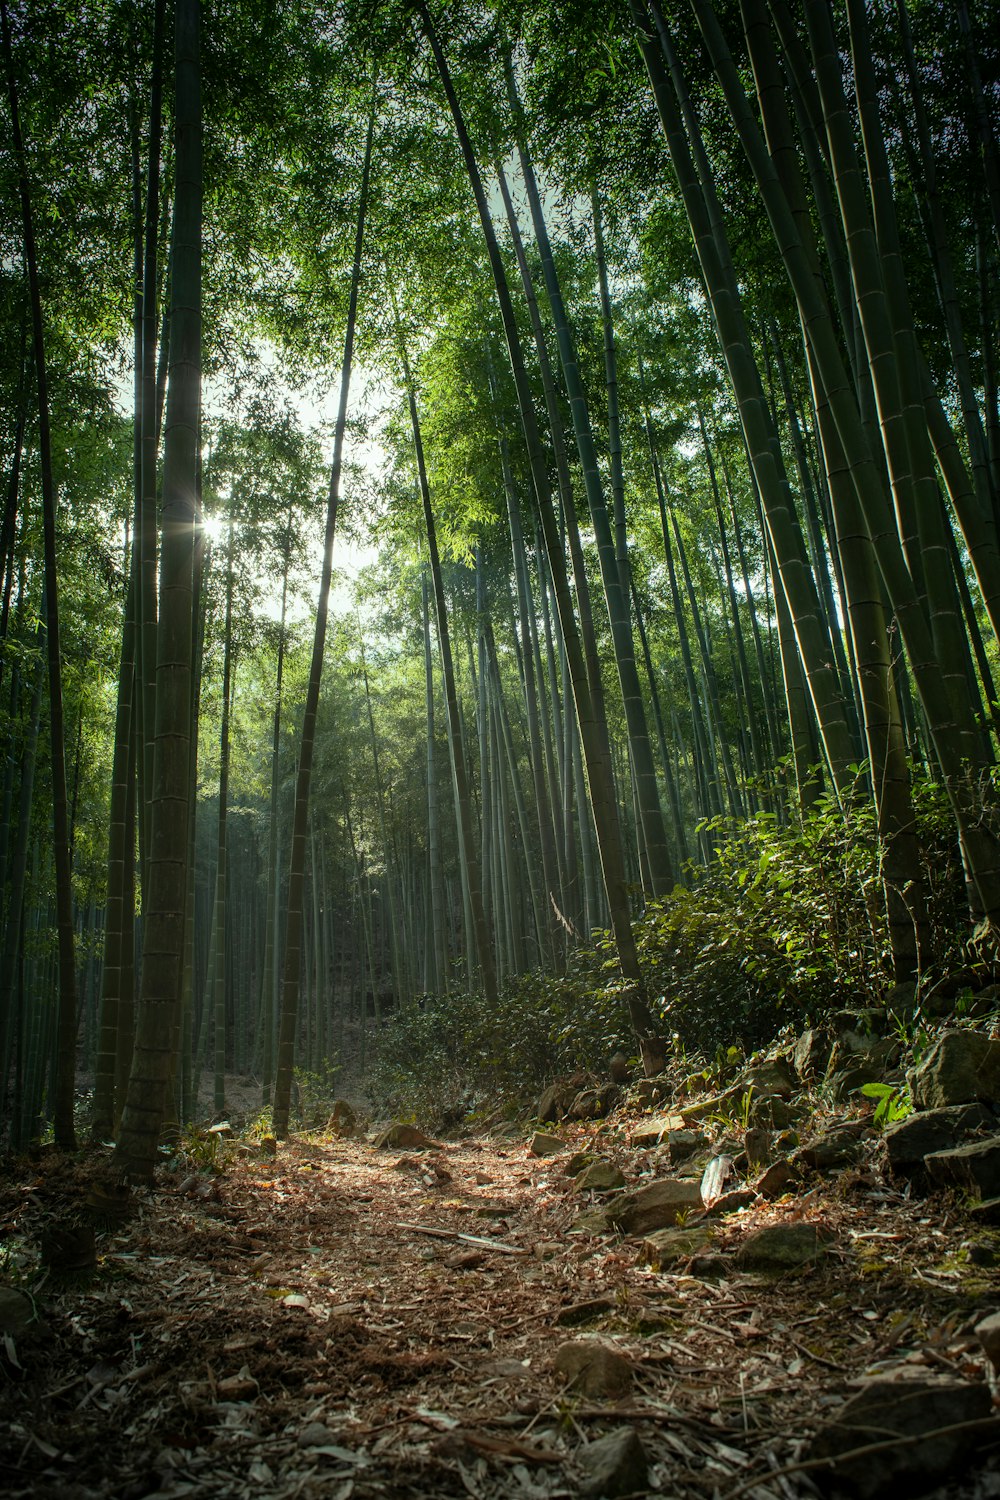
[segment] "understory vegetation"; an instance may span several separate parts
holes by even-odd
[[[715,850],[710,864],[690,869],[690,883],[647,905],[633,926],[657,1021],[670,1043],[672,1061],[714,1067],[765,1046],[787,1027],[797,1032],[838,1012],[888,1000],[902,1030],[919,1029],[923,999],[943,986],[950,996],[983,988],[995,978],[995,967],[960,938],[964,880],[939,788],[929,780],[914,790],[933,893],[932,928],[939,940],[939,959],[920,974],[918,984],[891,989],[888,944],[882,907],[879,841],[864,799],[847,818],[823,800],[805,818],[782,822],[766,814],[733,826],[717,823],[711,828]],[[633,1072],[638,1066],[613,938],[598,932],[590,944],[576,948],[563,975],[534,971],[503,988],[495,1001],[465,990],[417,998],[392,1016],[380,1036],[366,1086],[376,1109],[442,1127],[481,1115],[524,1110],[555,1077],[578,1074],[606,1081],[611,1056],[623,1050]]]

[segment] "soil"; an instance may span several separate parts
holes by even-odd
[[[314,1132],[278,1145],[189,1135],[149,1190],[134,1190],[122,1213],[94,1187],[109,1163],[101,1150],[8,1163],[0,1186],[5,1282],[30,1292],[36,1315],[25,1331],[5,1337],[0,1362],[0,1483],[11,1500],[172,1500],[182,1496],[344,1500],[383,1496],[551,1497],[585,1494],[581,1451],[601,1434],[632,1427],[646,1450],[650,1475],[640,1492],[685,1497],[797,1497],[817,1494],[802,1444],[863,1372],[906,1365],[995,1380],[972,1329],[985,1314],[1000,1309],[1000,1233],[975,1223],[967,1206],[940,1194],[927,1198],[885,1176],[873,1132],[858,1163],[813,1177],[792,1192],[714,1220],[714,1276],[696,1257],[664,1270],[644,1264],[642,1241],[576,1222],[604,1200],[576,1189],[560,1157],[531,1156],[528,1125],[404,1150]],[[741,1271],[729,1252],[762,1224],[808,1222],[831,1236],[819,1262],[777,1278]],[[560,1127],[568,1146],[617,1164],[632,1184],[663,1170],[654,1151],[630,1143],[635,1118],[621,1111],[607,1121]],[[564,1387],[553,1363],[560,1344],[597,1337],[628,1360],[627,1389],[590,1397]],[[85,1220],[97,1221],[95,1269],[77,1273],[40,1268],[38,1250],[47,1226]],[[938,1496],[1000,1496],[1000,1446],[992,1447]]]

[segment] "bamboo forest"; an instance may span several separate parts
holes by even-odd
[[[996,1495],[1000,1301],[1000,972],[1000,6],[985,0],[0,0],[0,781],[0,1405],[5,1484],[30,1496],[705,1495]],[[894,1350],[925,1395],[900,1413]],[[765,1355],[793,1405],[776,1416]]]

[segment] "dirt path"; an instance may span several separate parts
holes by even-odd
[[[970,1221],[940,1197],[931,1205],[903,1197],[867,1162],[814,1181],[809,1190],[730,1215],[715,1225],[711,1257],[665,1271],[642,1264],[641,1241],[576,1226],[585,1201],[564,1172],[564,1157],[534,1158],[523,1134],[402,1151],[359,1141],[299,1138],[267,1160],[257,1146],[225,1145],[217,1170],[181,1156],[152,1193],[136,1194],[130,1220],[98,1234],[98,1271],[83,1287],[32,1283],[35,1241],[44,1225],[80,1207],[97,1160],[47,1157],[2,1182],[9,1281],[34,1289],[38,1318],[6,1347],[0,1392],[0,1481],[8,1495],[67,1500],[253,1496],[257,1500],[398,1496],[577,1497],[595,1482],[585,1447],[603,1434],[635,1430],[649,1465],[639,1492],[705,1498],[751,1492],[756,1498],[815,1494],[809,1470],[765,1477],[802,1459],[802,1441],[863,1371],[909,1365],[983,1381],[986,1362],[970,1329],[985,1312],[1000,1308],[1000,1276],[991,1264],[969,1264]],[[755,1229],[772,1222],[811,1223],[829,1237],[819,1263],[770,1280],[740,1269],[733,1251]],[[583,1337],[626,1359],[601,1396],[566,1390],[552,1365],[559,1345]],[[655,1153],[631,1145],[629,1122],[567,1129],[569,1146],[596,1149],[635,1182],[656,1169]],[[949,1495],[1000,1496],[1000,1467],[988,1453]],[[973,1260],[990,1262],[989,1231],[976,1230]]]

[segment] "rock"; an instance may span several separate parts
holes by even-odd
[[[612,1082],[619,1085],[627,1083],[631,1076],[631,1071],[625,1054],[618,1050],[612,1057],[609,1064],[609,1076]]]
[[[983,1199],[989,1199],[1000,1196],[1000,1136],[993,1136],[954,1149],[930,1153],[924,1159],[924,1165],[932,1181],[942,1186],[964,1189]]]
[[[564,1118],[584,1079],[584,1075],[577,1075],[572,1078],[557,1080],[542,1092],[536,1107],[536,1116],[542,1122],[558,1122]]]
[[[705,1211],[705,1218],[718,1218],[750,1206],[755,1202],[757,1194],[751,1189],[739,1188],[725,1193],[713,1202]]]
[[[686,1128],[668,1130],[663,1137],[661,1144],[667,1147],[671,1162],[678,1163],[688,1159],[696,1152],[709,1144],[709,1137],[701,1130]]]
[[[592,1399],[611,1398],[626,1394],[632,1385],[633,1376],[630,1364],[624,1356],[608,1345],[597,1340],[586,1339],[567,1342],[557,1350],[554,1357],[554,1369],[575,1392]]]
[[[691,1229],[664,1229],[656,1231],[645,1238],[640,1249],[639,1260],[641,1264],[647,1264],[655,1268],[667,1268],[689,1258],[706,1247],[713,1239],[713,1230],[708,1226],[697,1226]]]
[[[799,1116],[799,1111],[778,1095],[758,1096],[752,1103],[750,1117],[751,1124],[756,1128],[761,1128],[769,1131],[782,1130],[791,1126]]]
[[[812,1478],[825,1490],[840,1494],[846,1489],[860,1500],[916,1495],[942,1481],[954,1478],[973,1456],[976,1447],[969,1429],[940,1433],[940,1429],[990,1418],[991,1400],[987,1385],[950,1377],[931,1377],[917,1370],[912,1377],[875,1377],[863,1381],[859,1390],[849,1398],[833,1418],[820,1428],[802,1455],[807,1461],[829,1459],[829,1466],[812,1470]],[[895,1436],[901,1439],[898,1445],[849,1457],[849,1451]],[[984,1422],[983,1436],[998,1425],[993,1419]]]
[[[634,1090],[636,1098],[643,1107],[648,1107],[661,1101],[670,1090],[670,1082],[665,1078],[650,1078],[639,1080],[636,1084]]]
[[[557,1315],[555,1321],[558,1326],[571,1327],[580,1326],[593,1321],[614,1310],[615,1304],[613,1300],[608,1298],[596,1298],[563,1308]]]
[[[576,1460],[585,1474],[578,1492],[584,1496],[614,1500],[619,1496],[646,1493],[648,1478],[648,1463],[641,1441],[631,1427],[619,1429],[583,1446],[577,1451]]]
[[[756,1094],[772,1095],[787,1099],[799,1088],[799,1080],[794,1066],[787,1058],[779,1056],[771,1059],[765,1059],[752,1065],[743,1073],[741,1081],[743,1089],[753,1088]]]
[[[624,1187],[627,1181],[619,1168],[612,1163],[602,1160],[596,1160],[590,1164],[576,1177],[574,1185],[578,1191],[608,1192]]]
[[[976,1223],[992,1226],[1000,1224],[1000,1196],[974,1202],[968,1207],[968,1212]]]
[[[319,1421],[314,1421],[306,1424],[300,1431],[296,1440],[297,1446],[303,1449],[314,1448],[336,1443],[338,1434]]]
[[[801,1165],[814,1170],[824,1171],[851,1164],[857,1160],[861,1151],[861,1144],[857,1137],[857,1132],[848,1126],[835,1129],[825,1133],[797,1149],[792,1155],[791,1161],[793,1165]]]
[[[860,1060],[852,1065],[830,1072],[825,1081],[825,1090],[835,1101],[843,1103],[849,1101],[852,1095],[858,1093],[866,1084],[884,1082],[884,1069],[880,1064],[867,1060]]]
[[[987,1122],[986,1112],[977,1103],[959,1106],[945,1107],[912,1114],[888,1127],[883,1137],[889,1164],[895,1170],[921,1164],[925,1155],[953,1148],[959,1144],[963,1136],[979,1128]]]
[[[567,1111],[569,1118],[576,1120],[589,1120],[603,1118],[614,1105],[620,1092],[615,1084],[608,1084],[599,1089],[587,1088],[578,1092],[571,1102]]]
[[[589,1234],[601,1234],[610,1232],[615,1226],[608,1210],[604,1208],[591,1208],[585,1210],[578,1215],[573,1224],[573,1229]]]
[[[976,1324],[975,1333],[995,1371],[1000,1372],[1000,1313],[994,1313]]]
[[[416,1149],[439,1148],[440,1144],[427,1136],[413,1125],[397,1121],[385,1129],[376,1137],[374,1144],[376,1148]]]
[[[781,1196],[797,1179],[798,1175],[792,1163],[786,1158],[780,1158],[770,1164],[754,1185],[756,1193],[767,1199],[774,1199]]]
[[[456,1251],[446,1257],[444,1264],[448,1269],[464,1271],[470,1271],[480,1268],[487,1260],[487,1255],[483,1250],[470,1249]]]
[[[565,1176],[574,1178],[596,1159],[593,1152],[585,1151],[576,1152],[567,1160],[562,1169]]]
[[[700,1184],[690,1179],[658,1179],[648,1186],[622,1196],[609,1210],[609,1216],[619,1223],[625,1234],[644,1235],[658,1229],[674,1225],[685,1215],[702,1207]]]
[[[818,1260],[826,1251],[830,1236],[819,1231],[815,1225],[801,1222],[766,1226],[752,1233],[744,1240],[737,1253],[737,1261],[742,1269],[779,1274],[800,1268]]]
[[[918,1108],[927,1109],[959,1105],[976,1101],[1000,1101],[1000,1041],[994,1041],[979,1033],[962,1030],[951,1030],[941,1035],[917,1068],[914,1083],[914,1098]]]
[[[532,1137],[528,1149],[530,1154],[539,1157],[545,1157],[555,1155],[562,1152],[566,1149],[566,1142],[559,1137],[542,1131],[536,1131]]]
[[[809,1028],[798,1037],[793,1050],[793,1065],[800,1078],[818,1077],[825,1073],[830,1056],[832,1045],[832,1037],[828,1031],[818,1028]]]
[[[672,1131],[685,1129],[684,1117],[679,1114],[669,1114],[662,1116],[656,1116],[640,1123],[631,1132],[631,1144],[635,1147],[648,1147],[657,1146]]]
[[[757,1166],[766,1164],[769,1160],[772,1148],[772,1137],[769,1131],[759,1128],[751,1128],[746,1132],[744,1148],[749,1164]]]
[[[687,1268],[688,1274],[699,1279],[711,1279],[724,1277],[729,1274],[732,1268],[730,1260],[724,1255],[718,1254],[701,1254],[693,1256]]]
[[[684,1116],[686,1120],[695,1120],[729,1112],[743,1100],[746,1090],[744,1084],[738,1084],[717,1094],[684,1105]]]
[[[0,1286],[0,1334],[16,1338],[24,1333],[35,1317],[35,1309],[31,1297],[16,1288],[4,1286]]]

